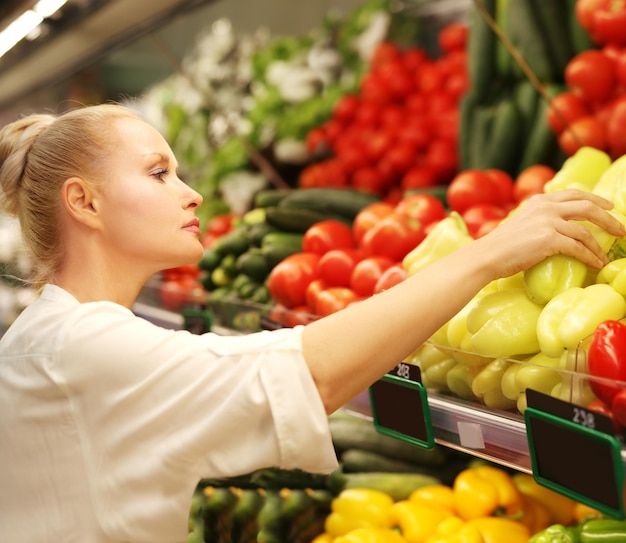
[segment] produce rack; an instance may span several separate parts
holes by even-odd
[[[481,404],[429,389],[427,393],[428,405],[434,433],[434,439],[437,444],[525,473],[532,473],[531,456],[525,422],[523,416],[513,412],[488,408]],[[269,311],[262,306],[243,302],[237,303],[222,303],[213,314],[212,331],[221,335],[242,335],[250,332],[250,329],[237,329],[233,327],[233,315],[250,314],[259,314],[252,321],[261,324],[262,329],[272,328],[274,323],[261,313]],[[171,311],[158,307],[156,290],[158,277],[148,282],[133,309],[135,313],[159,325],[174,329],[185,329],[185,318],[180,311]],[[354,416],[374,421],[369,393],[363,392],[343,407],[344,411]],[[626,468],[626,448],[622,447],[621,452],[622,465]],[[241,322],[251,323],[250,318]]]

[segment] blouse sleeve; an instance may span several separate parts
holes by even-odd
[[[58,338],[57,357],[51,369],[71,400],[73,413],[83,439],[82,445],[94,480],[111,502],[124,498],[120,482],[130,483],[141,495],[141,486],[157,478],[164,488],[178,486],[185,475],[188,495],[199,477],[225,477],[244,474],[263,467],[299,468],[309,472],[328,473],[338,466],[323,405],[302,354],[300,328],[266,331],[243,336],[194,335],[186,331],[167,330],[154,325],[113,304],[100,302],[95,304],[82,304],[65,323]]]

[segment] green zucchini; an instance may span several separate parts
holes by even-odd
[[[304,233],[313,225],[319,222],[329,219],[334,219],[351,224],[351,221],[342,215],[328,211],[303,208],[279,207],[268,208],[266,212],[266,219],[267,223],[276,228],[285,232]]]
[[[260,208],[267,208],[276,206],[286,195],[290,193],[292,189],[265,189],[255,193],[253,200],[253,207]]]
[[[331,490],[337,494],[346,489],[355,488],[367,488],[381,491],[389,495],[396,501],[407,499],[413,491],[425,486],[441,484],[440,480],[434,476],[417,473],[398,473],[378,472],[346,473],[336,470],[330,477]]]
[[[391,457],[385,454],[367,450],[352,448],[341,452],[340,459],[342,470],[347,473],[358,472],[420,473],[425,473],[428,468],[423,465],[412,462]]]
[[[233,510],[232,517],[231,539],[232,543],[239,543],[256,542],[256,535],[258,528],[257,516],[263,505],[265,500],[264,493],[256,489],[243,489],[241,494]]]
[[[547,46],[548,57],[552,63],[554,76],[553,80],[558,80],[563,81],[564,74],[566,66],[574,55],[574,50],[572,45],[568,25],[562,23],[568,20],[569,16],[567,3],[562,0],[526,0],[531,4],[531,8],[534,12],[540,32],[545,38]]]
[[[307,189],[298,189],[294,190],[279,202],[278,207],[285,207],[289,208],[314,210],[326,213],[339,215],[351,220],[365,207],[375,202],[379,201],[379,198],[371,194],[356,190],[347,188],[342,189],[336,188],[315,187]]]
[[[447,455],[441,447],[437,447],[430,449],[425,449],[383,434],[377,431],[372,422],[358,417],[344,418],[343,416],[335,417],[335,413],[329,417],[329,425],[334,445],[339,452],[354,448],[363,450],[367,450],[387,455],[389,457],[409,461],[431,467],[441,466],[446,463]]]
[[[470,78],[471,91],[480,103],[487,101],[493,81],[497,79],[496,66],[496,52],[497,38],[480,11],[473,4],[470,15],[470,29],[467,46],[468,58],[468,70]],[[483,0],[482,4],[488,13],[495,18],[496,0]]]

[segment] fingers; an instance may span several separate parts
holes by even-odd
[[[587,265],[596,268],[600,268],[608,263],[608,258],[588,228],[579,223],[569,221],[565,221],[557,227],[557,235],[561,235],[563,239],[559,240],[561,245],[559,252],[575,257]]]

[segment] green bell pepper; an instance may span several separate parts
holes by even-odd
[[[462,217],[456,212],[451,212],[448,216],[437,223],[429,233],[426,238],[404,257],[402,264],[409,276],[414,274],[440,258],[449,254],[469,243],[473,240]]]
[[[554,387],[561,382],[561,375],[559,371],[561,367],[561,359],[547,356],[544,352],[540,352],[517,363],[513,363],[504,373],[501,380],[502,394],[510,400],[515,401],[519,412],[523,413],[526,407],[526,389],[532,389],[545,394],[550,394]]]
[[[425,343],[406,361],[409,363],[418,365],[420,368],[422,383],[426,388],[432,388],[441,391],[449,391],[446,380],[448,371],[458,363],[452,358],[448,352],[430,343]]]
[[[579,260],[573,257],[561,254],[557,254],[546,258],[523,272],[524,284],[528,297],[536,303],[544,305],[556,295],[570,288],[584,286],[588,271],[588,267]]]
[[[585,521],[580,530],[580,543],[623,543],[626,539],[626,520],[607,519],[592,519]]]
[[[504,357],[511,357],[516,355],[533,354],[539,351],[536,329],[538,319],[542,311],[542,306],[530,300],[523,288],[518,288],[499,291],[488,294],[478,299],[470,308],[467,315],[467,329],[471,335],[470,340],[471,350],[481,356],[493,358]]]
[[[596,277],[596,283],[604,283],[610,285],[615,290],[623,296],[626,296],[626,258],[620,258],[610,262],[601,269]]]
[[[577,152],[566,160],[553,178],[544,185],[544,192],[549,193],[572,188],[580,189],[588,192],[593,190],[607,170],[611,167],[611,158],[607,153],[591,147],[586,146],[580,148]]]
[[[506,397],[503,393],[501,384],[503,376],[508,369],[516,363],[502,358],[496,358],[480,371],[474,378],[472,382],[472,392],[478,398],[489,408],[507,410],[513,408],[517,403]]]
[[[529,539],[528,543],[580,543],[579,532],[579,527],[567,527],[561,524],[554,524],[537,533]]]
[[[626,214],[626,155],[615,160],[604,172],[598,181],[592,191],[596,194],[605,198],[614,203],[614,209],[623,214]]]
[[[602,322],[609,319],[616,320],[623,318],[626,311],[626,299],[608,284],[593,284],[586,287],[573,287],[557,295],[545,305],[538,318],[536,331],[540,350],[550,357],[560,357],[564,350],[576,348],[581,340],[592,334],[596,327]]]

